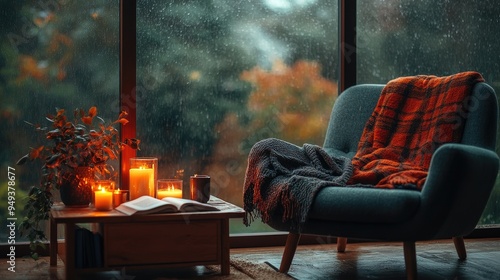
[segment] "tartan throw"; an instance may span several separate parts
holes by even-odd
[[[377,104],[363,131],[356,153],[352,160],[353,168],[353,174],[347,184],[351,185],[374,186],[380,188],[404,188],[421,190],[426,178],[432,155],[437,148],[445,143],[461,141],[463,126],[468,113],[468,98],[475,84],[484,81],[480,73],[470,71],[443,77],[421,75],[397,78],[389,82],[383,89]]]

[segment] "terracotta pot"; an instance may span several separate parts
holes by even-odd
[[[88,207],[92,199],[92,186],[94,179],[94,172],[89,168],[80,167],[76,169],[74,174],[70,176],[61,184],[59,189],[62,203],[64,203],[66,207]]]

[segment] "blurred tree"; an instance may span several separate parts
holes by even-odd
[[[239,120],[236,113],[227,114],[222,123],[218,125],[216,129],[219,133],[219,141],[215,146],[213,153],[218,156],[213,158],[210,165],[206,166],[205,173],[211,174],[215,192],[213,194],[236,203],[241,204],[242,188],[247,160],[248,152],[255,142],[270,137],[279,138],[298,145],[308,143],[322,145],[330,115],[332,106],[337,96],[337,84],[321,76],[321,68],[319,64],[313,61],[299,60],[290,67],[281,61],[276,61],[271,70],[267,71],[257,66],[247,71],[242,71],[241,79],[251,84],[252,88],[247,104],[247,109],[250,113],[246,117],[246,121]]]

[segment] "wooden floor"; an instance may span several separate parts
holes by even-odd
[[[335,244],[299,246],[289,273],[290,279],[405,279],[405,272],[402,243],[348,243],[346,253],[337,253]],[[500,279],[500,238],[494,239],[466,239],[467,259],[459,262],[452,240],[444,240],[429,242],[417,242],[416,248],[419,279]],[[62,279],[53,271],[49,273],[48,258],[44,258],[35,266],[27,259],[17,261],[16,273],[9,272],[5,261],[0,262],[0,279]],[[264,248],[238,249],[231,249],[231,257],[245,260],[257,264],[262,268],[279,267],[283,247],[266,247]],[[217,276],[212,274],[208,276],[201,270],[190,270],[184,275],[177,270],[174,275],[163,275],[159,278],[153,279],[239,279],[239,277]],[[137,276],[126,278],[136,280],[153,278]],[[106,279],[119,279],[115,276]]]

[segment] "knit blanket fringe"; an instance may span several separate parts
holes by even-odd
[[[326,186],[345,186],[352,173],[352,165],[350,159],[343,157],[333,157],[327,154],[321,147],[310,144],[305,144],[301,147],[279,139],[271,138],[257,142],[252,148],[249,155],[244,187],[244,209],[246,213],[244,224],[248,226],[255,219],[260,217],[265,224],[283,222],[290,223],[291,228],[299,230],[301,224],[305,223],[311,204],[318,190]]]

